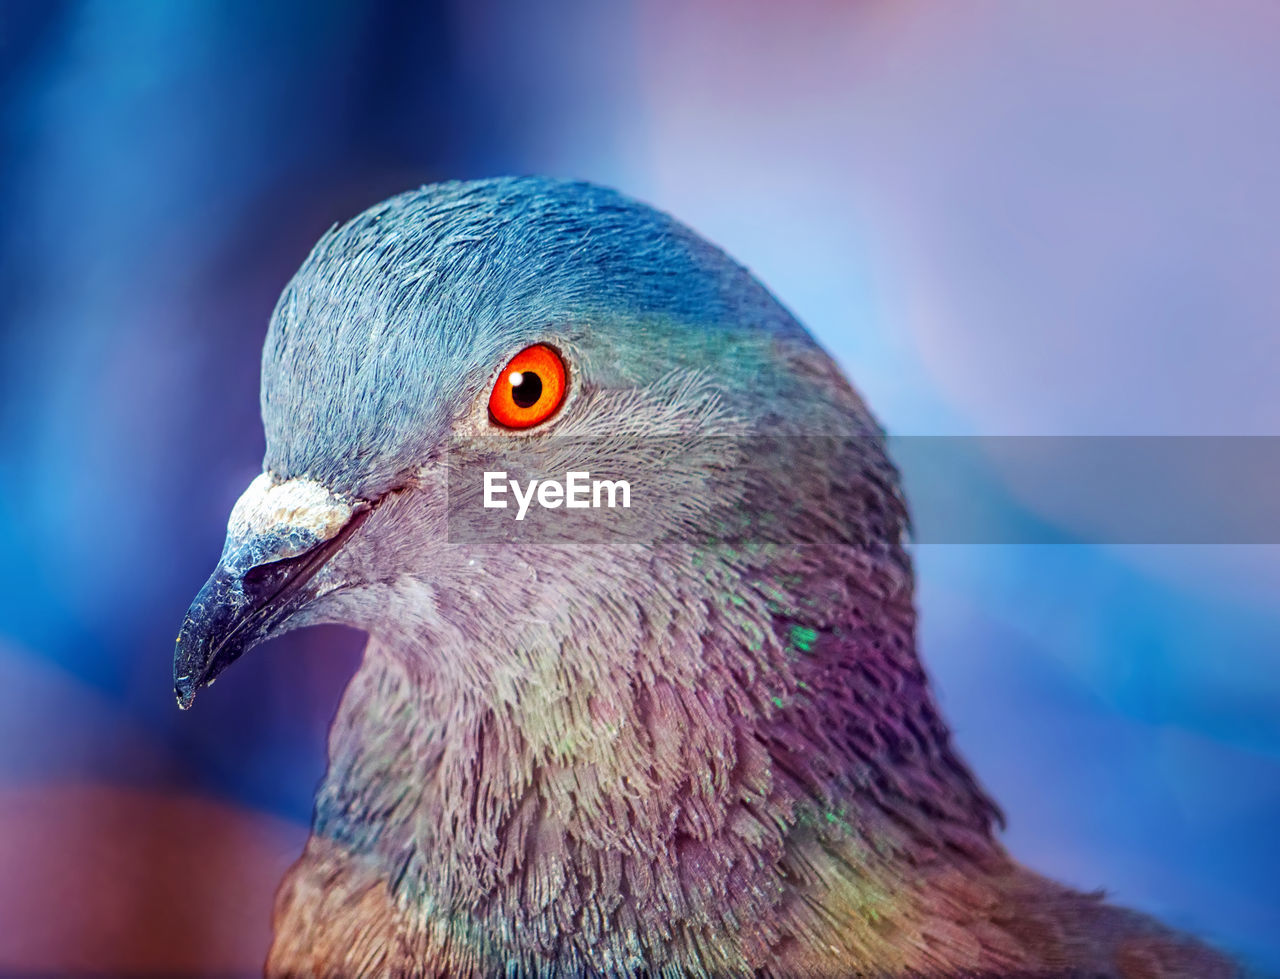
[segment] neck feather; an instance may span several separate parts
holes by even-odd
[[[470,689],[455,674],[413,666],[468,655],[467,649],[372,641],[332,732],[330,773],[317,805],[315,833],[384,868],[400,905],[428,931],[449,931],[448,945],[525,961],[535,975],[539,963],[672,963],[738,975],[790,948],[807,969],[815,949],[838,949],[837,960],[916,965],[902,956],[914,946],[885,939],[887,919],[900,933],[961,911],[980,880],[1008,872],[1009,864],[990,833],[997,813],[952,751],[915,656],[908,573],[892,562],[864,571],[838,617],[799,616],[772,582],[737,590],[695,622],[648,622],[636,639],[629,670],[600,670],[618,657],[572,646],[551,634],[512,653],[524,680]]]

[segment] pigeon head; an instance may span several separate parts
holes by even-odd
[[[264,468],[232,510],[223,558],[184,623],[175,661],[175,689],[183,707],[231,661],[264,639],[304,624],[335,620],[397,638],[398,649],[426,649],[440,677],[465,669],[472,683],[491,687],[496,677],[483,673],[516,630],[512,619],[535,617],[570,630],[575,615],[641,630],[648,604],[661,608],[671,591],[643,600],[657,570],[683,598],[705,591],[728,595],[751,562],[735,547],[785,547],[797,561],[817,528],[786,529],[788,514],[805,523],[806,494],[828,492],[866,473],[885,500],[884,527],[871,528],[895,548],[903,517],[872,419],[838,371],[794,319],[746,270],[671,218],[610,191],[589,185],[530,178],[435,185],[392,198],[324,236],[284,291],[273,315],[263,355],[261,398],[267,441]],[[516,499],[496,512],[480,507],[484,468],[608,474],[630,485],[632,513],[562,521],[561,534],[517,534]],[[510,380],[512,359],[532,348],[549,350],[563,372],[555,410],[533,424],[506,425],[492,409],[493,394]],[[863,439],[833,462],[827,435]],[[441,660],[441,650],[465,639],[471,648],[462,663]],[[631,585],[636,609],[620,612],[619,590]],[[574,630],[586,641],[620,641],[623,637]]]

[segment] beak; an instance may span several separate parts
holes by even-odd
[[[232,510],[227,539],[219,564],[192,603],[179,633],[174,654],[174,687],[179,708],[188,709],[199,689],[209,685],[225,668],[262,640],[281,632],[287,620],[325,591],[326,564],[371,514],[369,503],[344,500],[312,480],[300,479],[277,482],[265,472],[254,480]]]

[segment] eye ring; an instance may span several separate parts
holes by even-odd
[[[489,414],[494,423],[502,427],[512,429],[526,429],[542,423],[555,414],[563,402],[567,391],[567,369],[564,361],[558,352],[546,344],[534,344],[517,353],[504,367],[497,377],[489,399]]]

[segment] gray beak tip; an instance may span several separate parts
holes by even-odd
[[[186,677],[175,681],[174,691],[178,708],[184,711],[190,709],[194,701],[195,693],[195,687]]]

